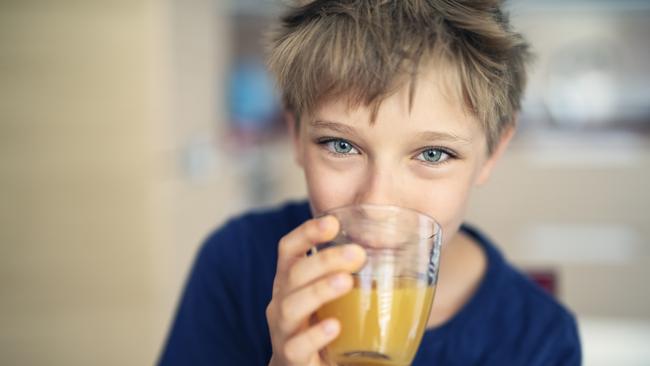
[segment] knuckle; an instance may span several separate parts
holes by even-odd
[[[291,319],[291,316],[294,311],[294,309],[293,304],[289,301],[285,300],[281,303],[280,308],[280,317],[284,320],[282,321],[286,320]]]
[[[278,245],[278,251],[279,257],[284,257],[289,254],[289,243],[287,238],[286,236],[282,238],[281,238]]]
[[[270,320],[274,318],[274,307],[275,309],[273,302],[272,302],[268,304],[265,310],[265,314],[267,318],[268,319]]]

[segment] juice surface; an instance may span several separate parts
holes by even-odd
[[[404,277],[377,278],[354,275],[354,288],[346,295],[323,306],[317,313],[319,319],[334,317],[341,322],[341,333],[328,347],[329,356],[340,365],[352,366],[359,365],[405,366],[411,363],[419,345],[427,322],[434,295],[434,286],[427,286],[425,281]]]

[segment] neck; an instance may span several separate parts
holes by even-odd
[[[487,258],[482,248],[471,238],[459,230],[456,235],[446,245],[441,254],[439,276],[433,305],[427,325],[429,328],[438,326],[450,320],[469,300],[476,290],[484,275],[487,267]]]

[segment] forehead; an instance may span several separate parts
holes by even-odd
[[[351,125],[357,130],[366,131],[372,134],[388,134],[396,137],[408,133],[428,131],[442,132],[455,135],[468,140],[473,140],[484,137],[483,130],[477,118],[467,110],[458,90],[455,78],[445,73],[443,68],[430,67],[422,69],[415,79],[414,89],[411,101],[411,83],[407,83],[383,100],[379,106],[375,119],[372,121],[372,108],[368,106],[350,106],[347,98],[333,98],[318,105],[314,112],[308,115],[308,122],[318,120],[335,121],[339,123]]]

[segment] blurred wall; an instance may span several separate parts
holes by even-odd
[[[216,5],[208,1],[184,1],[178,10],[174,1],[132,0],[128,1],[0,1],[0,229],[0,365],[151,365],[157,357],[180,286],[199,239],[218,219],[216,214],[205,214],[205,205],[195,203],[205,196],[205,187],[189,192],[184,182],[178,182],[176,153],[185,140],[179,136],[213,133],[215,114],[216,53],[214,43]],[[172,224],[192,207],[196,214],[181,221],[190,228]],[[182,236],[186,246],[174,246]]]

